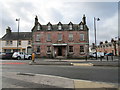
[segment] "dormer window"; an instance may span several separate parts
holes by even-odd
[[[40,25],[37,25],[37,30],[40,30]]]
[[[83,30],[83,25],[80,25],[80,30]]]
[[[61,30],[62,28],[62,26],[60,25],[58,25],[58,30]]]
[[[73,28],[73,26],[71,25],[69,25],[69,29],[72,30]]]
[[[73,28],[73,23],[71,22],[67,25],[69,26],[69,30],[72,30]]]
[[[49,21],[47,25],[47,30],[51,30],[52,29],[52,25]]]
[[[48,30],[51,30],[51,26],[49,24],[48,26]]]

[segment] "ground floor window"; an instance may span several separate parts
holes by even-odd
[[[36,53],[40,53],[40,46],[37,46],[36,51]]]
[[[84,52],[84,46],[80,46],[80,54],[83,54]]]
[[[51,46],[47,46],[47,53],[50,53],[51,51]]]
[[[73,52],[73,46],[69,46],[69,52]]]

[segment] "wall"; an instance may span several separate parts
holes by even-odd
[[[52,46],[53,42],[54,44],[57,43],[55,44],[60,43],[58,44],[62,43],[66,43],[69,47],[70,46],[72,45],[74,48],[74,54],[72,56],[74,59],[75,57],[78,58],[86,55],[87,52],[88,54],[89,48],[88,44],[89,46],[89,41],[88,32],[86,31],[39,31],[37,32],[33,32],[33,50],[36,51],[36,47],[39,46],[40,46],[41,50],[40,55],[40,57],[47,57],[46,49],[47,51],[46,47],[50,45]],[[83,45],[85,48],[85,54],[80,54],[80,45]],[[41,35],[40,42],[36,42],[35,40],[36,36],[39,32]],[[80,35],[81,33],[85,34],[85,41],[80,41]],[[63,37],[62,35],[62,41],[58,41],[58,33],[62,33]],[[69,36],[68,38],[69,34],[69,33],[73,33],[73,41],[69,41]],[[48,32],[50,35],[51,33],[51,41],[47,42],[49,41],[46,41]]]

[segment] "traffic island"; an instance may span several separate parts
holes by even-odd
[[[40,62],[29,62],[29,65],[64,65],[73,66],[73,64],[69,62],[50,62],[46,61],[42,61]]]
[[[75,66],[93,66],[93,64],[91,63],[72,63],[74,67]]]

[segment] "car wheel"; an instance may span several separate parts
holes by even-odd
[[[22,57],[17,57],[18,60],[22,59],[20,58]]]
[[[31,57],[27,58],[30,60],[33,58]]]

